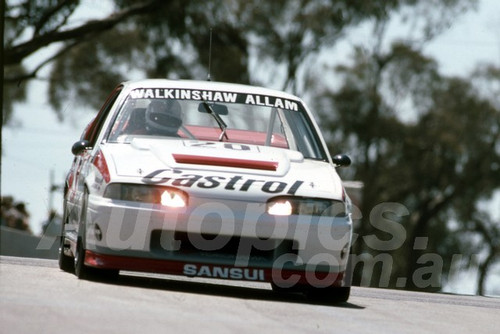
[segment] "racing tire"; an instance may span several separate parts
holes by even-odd
[[[63,219],[60,234],[60,242],[58,250],[58,264],[60,269],[66,272],[74,273],[74,258],[65,254],[65,228],[67,216],[66,211],[66,206],[64,202],[64,208]]]
[[[330,287],[322,288],[310,287],[306,289],[305,294],[308,300],[315,302],[325,303],[330,304],[334,304],[345,303],[349,299],[351,288],[350,286],[346,287]]]
[[[85,249],[83,246],[83,242],[80,237],[77,243],[76,254],[75,252],[74,263],[74,272],[76,276],[80,279],[87,279],[91,278],[92,274],[91,273],[91,268],[87,267],[84,262],[85,258]]]
[[[75,256],[74,265],[74,273],[79,279],[97,281],[109,281],[118,278],[119,270],[113,269],[102,269],[91,267],[85,265],[85,254],[86,250],[83,246],[83,242],[79,239]]]
[[[85,264],[85,249],[84,245],[85,241],[86,229],[87,209],[88,203],[88,191],[86,187],[85,187],[83,195],[83,199],[80,216],[79,223],[79,228],[76,249],[74,256],[74,272],[76,276],[80,279],[86,279],[90,277],[90,270]]]
[[[80,279],[100,281],[112,280],[118,277],[119,270],[111,269],[102,269],[90,267],[85,265],[85,255],[86,251],[84,239],[86,234],[86,222],[87,214],[88,196],[88,192],[89,191],[85,190],[83,200],[81,217],[80,218],[80,228],[79,235],[77,242],[76,251],[74,259],[74,272],[76,276]]]
[[[64,246],[65,248],[64,241],[65,240],[64,236],[61,236],[58,254],[58,260],[59,268],[65,272],[74,273],[74,268],[75,270],[74,263],[74,258],[70,256],[67,256],[64,252]]]

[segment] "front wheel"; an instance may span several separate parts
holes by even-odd
[[[66,243],[66,239],[65,230],[67,216],[66,211],[66,205],[64,205],[64,211],[61,229],[60,234],[60,242],[58,252],[58,263],[60,269],[66,272],[73,273],[74,271],[74,259],[71,255],[66,255],[67,249],[69,247]]]
[[[91,267],[85,265],[85,247],[84,249],[83,244],[80,239],[77,244],[77,248],[74,260],[74,272],[76,276],[80,279],[90,280],[97,281],[109,281],[117,279],[119,274],[119,270],[113,269],[103,269]]]
[[[88,190],[85,188],[83,195],[83,199],[80,216],[79,225],[78,237],[74,259],[74,270],[75,274],[79,279],[83,279],[88,278],[90,273],[90,269],[85,264],[85,243],[84,239],[85,237],[87,213],[88,201]]]
[[[65,240],[64,236],[61,236],[58,256],[58,260],[59,268],[64,271],[66,272],[73,273],[74,271],[74,258],[65,254],[65,248],[66,246],[64,240]]]
[[[87,267],[84,262],[85,258],[85,250],[83,246],[83,242],[80,238],[77,243],[76,254],[75,252],[74,263],[74,272],[76,276],[80,279],[86,279],[90,277],[91,268]]]
[[[119,270],[113,269],[103,269],[91,267],[85,265],[85,255],[86,251],[84,239],[86,234],[86,225],[88,202],[88,194],[87,189],[84,194],[82,206],[82,210],[80,218],[80,222],[79,235],[77,242],[75,255],[74,260],[74,272],[76,276],[80,279],[97,280],[109,280],[117,278],[119,274]]]

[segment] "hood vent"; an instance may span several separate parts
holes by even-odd
[[[190,164],[218,166],[225,167],[242,168],[262,170],[272,171],[276,171],[278,167],[279,163],[274,161],[250,160],[219,157],[208,156],[204,156],[181,154],[173,154],[174,159],[178,163]]]

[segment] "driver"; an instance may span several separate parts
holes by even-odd
[[[182,123],[182,111],[179,102],[175,100],[153,100],[146,109],[145,116],[145,125],[147,133],[153,135],[171,136],[178,137],[177,133]]]

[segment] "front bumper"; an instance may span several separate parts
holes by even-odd
[[[87,250],[85,256],[85,265],[97,268],[110,269],[167,274],[172,275],[179,275],[191,277],[203,277],[219,279],[241,280],[261,282],[271,282],[283,288],[298,286],[331,287],[341,287],[346,285],[344,278],[346,272],[329,272],[297,270],[281,268],[276,266],[272,268],[246,267],[224,266],[212,264],[192,263],[160,259],[131,257],[101,254]]]
[[[350,217],[333,218],[329,217],[299,216],[278,217],[269,215],[265,212],[265,204],[232,200],[218,201],[202,198],[190,198],[190,208],[176,209],[167,209],[158,205],[111,200],[91,195],[89,199],[89,212],[86,223],[86,264],[95,267],[194,276],[267,281],[289,282],[291,277],[299,282],[324,279],[330,285],[339,285],[346,267],[352,233],[352,222]]]

